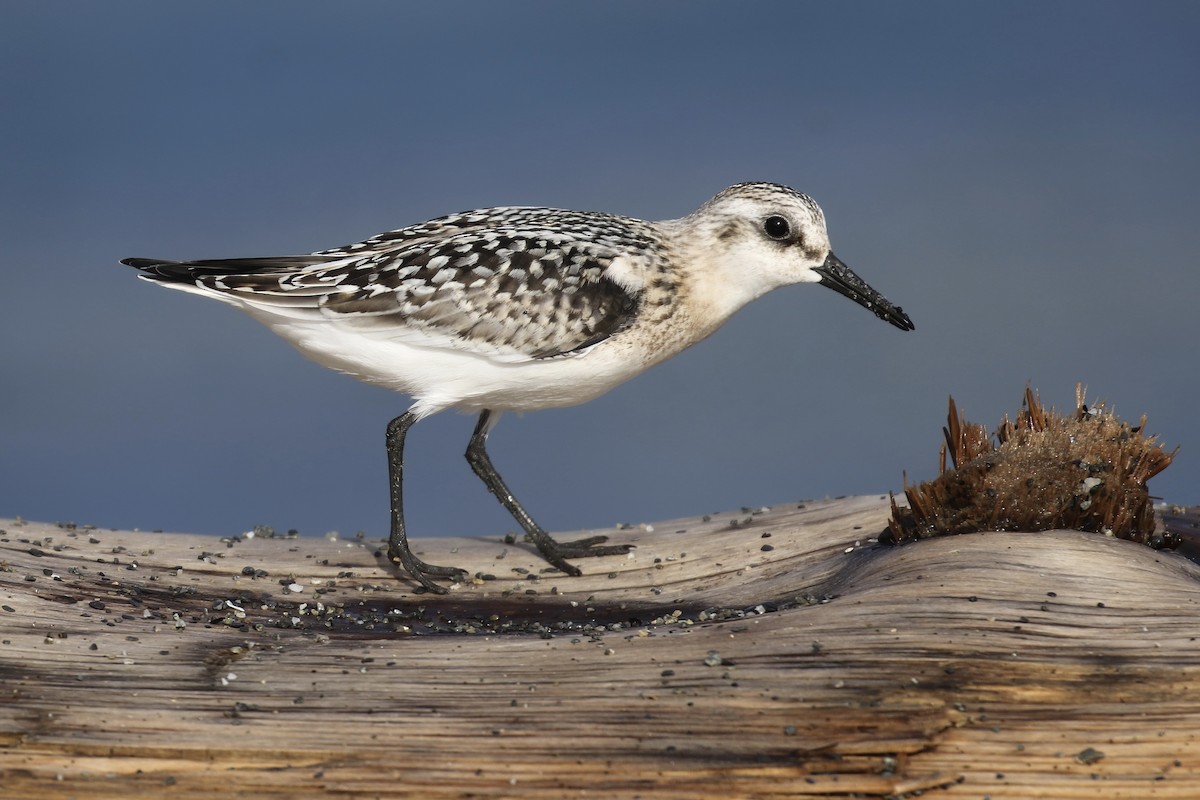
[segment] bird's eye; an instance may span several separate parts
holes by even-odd
[[[773,215],[766,218],[763,224],[763,228],[766,234],[771,238],[778,241],[782,241],[788,239],[791,234],[791,226],[787,219],[778,215]]]

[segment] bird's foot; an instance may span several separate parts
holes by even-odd
[[[620,555],[630,552],[634,546],[630,544],[597,546],[608,540],[608,536],[600,535],[567,542],[559,542],[542,531],[540,536],[536,534],[527,534],[526,540],[534,543],[547,562],[567,574],[573,576],[581,576],[581,570],[564,559],[575,558]]]
[[[462,581],[468,577],[468,573],[460,568],[429,564],[416,557],[411,551],[406,542],[389,542],[388,557],[391,562],[401,566],[419,583],[429,592],[437,594],[444,594],[448,592],[447,588],[433,581],[432,577],[450,578],[454,581]]]

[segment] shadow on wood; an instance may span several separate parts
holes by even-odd
[[[420,797],[625,798],[834,797],[1195,798],[1200,790],[1200,568],[1179,556],[1092,534],[1070,532],[981,534],[934,539],[894,549],[867,543],[887,525],[887,498],[869,496],[672,522],[609,534],[638,546],[631,556],[583,561],[583,578],[538,573],[544,565],[526,547],[479,539],[427,539],[416,543],[428,559],[491,575],[441,597],[418,595],[389,571],[374,543],[317,539],[235,539],[77,529],[0,520],[0,795],[7,797]]]

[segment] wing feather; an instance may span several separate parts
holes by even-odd
[[[465,212],[378,235],[359,243],[303,256],[177,262],[147,259],[127,259],[123,262],[142,271],[145,278],[164,283],[189,284],[254,311],[353,327],[367,335],[488,352],[510,359],[543,358],[574,352],[608,338],[630,324],[638,312],[652,234],[646,223],[616,216],[535,208],[504,208]]]
[[[384,264],[351,262],[324,272],[342,272],[345,278],[335,281],[342,289],[322,296],[319,307],[329,318],[378,333],[409,331],[446,336],[459,346],[499,348],[537,359],[567,353],[605,339],[633,321],[641,291],[621,285],[609,274],[614,263],[629,257],[591,242],[570,241],[560,236],[542,236],[532,240],[520,231],[489,231],[487,235],[461,234],[436,242],[405,248]]]

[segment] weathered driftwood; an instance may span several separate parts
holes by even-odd
[[[0,796],[7,798],[250,797],[399,797],[646,798],[893,797],[921,791],[926,798],[1200,797],[1200,567],[1177,555],[1080,532],[982,534],[927,540],[895,549],[867,544],[887,523],[886,497],[815,502],[609,532],[639,545],[634,555],[586,562],[582,579],[537,573],[543,565],[525,546],[480,539],[429,539],[418,543],[428,559],[495,575],[441,597],[415,594],[376,554],[378,543],[310,538],[222,541],[196,536],[73,529],[0,520]]]

